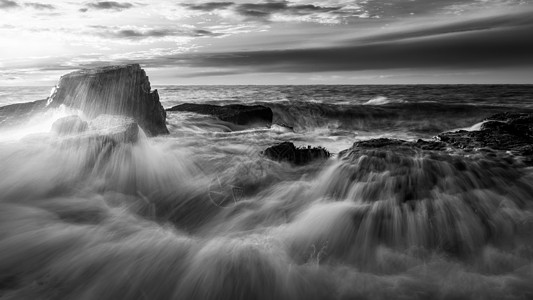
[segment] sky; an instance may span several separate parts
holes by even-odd
[[[229,84],[413,84],[501,83],[533,84],[533,0],[221,0],[195,0],[187,1],[147,0],[125,1],[0,0],[0,86],[33,85],[53,86],[62,75],[77,69],[117,64],[138,63],[147,71],[152,85]]]

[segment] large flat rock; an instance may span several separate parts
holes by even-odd
[[[54,107],[62,104],[72,108],[80,109],[89,118],[94,118],[101,114],[120,115],[133,118],[146,133],[152,136],[169,133],[166,124],[166,113],[160,102],[157,90],[151,91],[149,79],[144,70],[137,64],[131,64],[79,70],[65,75],[61,77],[55,92],[49,98],[48,105]]]

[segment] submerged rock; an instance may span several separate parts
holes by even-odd
[[[204,104],[184,103],[186,104],[181,104],[168,109],[166,111],[179,111],[210,115],[214,116],[221,120],[233,123],[239,125],[246,125],[258,123],[264,124],[271,127],[273,117],[273,113],[270,108],[260,105],[254,105],[250,106],[244,105],[229,105],[223,106]]]
[[[138,64],[122,65],[80,70],[62,76],[56,89],[48,101],[49,106],[58,106],[62,104],[83,111],[90,119],[102,114],[120,115],[133,118],[146,133],[152,136],[169,133],[166,124],[166,113],[160,102],[157,90],[152,92],[149,79],[144,70]]]
[[[66,135],[77,134],[85,131],[88,127],[88,122],[84,121],[77,115],[72,115],[59,119],[52,124],[52,131],[59,135]]]
[[[273,160],[280,161],[287,161],[296,165],[303,165],[315,160],[320,159],[328,159],[331,155],[327,150],[321,147],[313,148],[309,146],[306,148],[297,148],[293,143],[289,142],[284,142],[277,145],[272,146],[263,151],[263,155]]]

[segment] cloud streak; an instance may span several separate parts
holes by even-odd
[[[86,8],[88,9],[105,10],[112,10],[119,11],[131,8],[135,6],[131,3],[125,2],[105,1],[101,1],[99,2],[95,2],[86,4]]]
[[[412,30],[358,40],[349,40],[336,46],[282,50],[225,52],[221,53],[208,53],[173,57],[179,62],[191,67],[222,69],[221,73],[235,70],[243,73],[252,72],[293,72],[298,73],[336,71],[383,70],[390,69],[484,69],[506,67],[533,67],[533,40],[529,37],[533,31],[533,18],[529,12],[519,14],[437,26],[421,30]],[[166,57],[165,62],[172,58]]]
[[[28,3],[24,3],[24,6],[32,8],[38,10],[54,10],[55,8],[55,6],[48,4],[38,3],[34,2],[30,2]]]
[[[339,10],[343,7],[337,6],[328,7],[309,4],[292,4],[288,1],[267,1],[269,2],[251,3],[219,2],[208,2],[200,4],[182,4],[180,5],[191,10],[200,11],[208,13],[224,10],[229,10],[235,14],[245,18],[248,20],[265,21],[269,20],[275,14],[294,16],[302,16],[311,15],[319,13],[331,13]]]
[[[90,26],[95,30],[94,34],[101,37],[115,39],[141,40],[145,39],[154,38],[177,37],[210,37],[221,36],[223,34],[201,29],[179,28],[172,27],[162,28],[125,27],[126,28],[95,25],[97,26]]]

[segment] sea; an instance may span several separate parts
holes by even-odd
[[[317,85],[309,86],[156,86],[164,109],[183,103],[266,105],[273,110],[273,126],[239,126],[205,115],[183,112],[167,112],[168,135],[148,137],[140,131],[138,142],[109,146],[66,143],[48,137],[54,120],[73,114],[85,117],[81,112],[64,106],[37,114],[16,126],[0,126],[0,298],[5,299],[514,299],[533,299],[533,169],[518,159],[482,152],[369,150],[346,157],[339,154],[358,141],[380,138],[430,141],[442,131],[478,130],[484,119],[499,112],[533,112],[533,85]],[[332,157],[300,166],[268,159],[262,151],[281,142],[291,142],[300,147],[325,147]],[[0,106],[43,99],[49,95],[51,87],[0,87]]]

